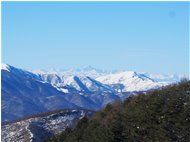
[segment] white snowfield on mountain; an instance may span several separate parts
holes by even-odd
[[[41,70],[36,70],[32,71],[33,73],[37,75],[41,75],[42,79],[46,82],[51,83],[53,86],[58,87],[62,87],[66,85],[69,85],[80,91],[83,90],[80,85],[79,82],[77,82],[75,78],[77,77],[80,82],[89,90],[92,91],[96,90],[101,86],[97,86],[97,84],[88,78],[87,77],[87,76],[99,82],[103,85],[107,85],[120,84],[124,85],[123,92],[144,91],[161,87],[167,85],[172,82],[174,82],[173,80],[174,76],[176,81],[177,80],[177,75],[170,75],[154,74],[156,75],[150,74],[143,74],[132,71],[120,71],[115,72],[99,70],[91,67],[87,67],[83,69],[79,69],[73,70],[75,69],[69,70],[53,70],[49,71]],[[9,65],[3,63],[1,69],[9,71]],[[56,88],[60,91],[67,93],[68,91],[67,89],[61,88]],[[168,82],[164,81],[154,81],[154,79],[159,80],[163,80],[164,78]],[[178,77],[180,77],[183,75],[179,75]],[[156,78],[151,78],[151,77],[155,77]]]
[[[108,85],[115,84],[123,84],[124,86],[123,92],[124,91],[128,92],[137,91],[144,91],[160,87],[167,85],[169,83],[163,82],[156,82],[153,80],[141,74],[135,73],[137,72],[129,71],[125,71],[127,72],[123,72],[112,74],[107,75],[96,78],[96,80],[97,80],[105,84],[110,84]]]

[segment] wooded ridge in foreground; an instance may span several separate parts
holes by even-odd
[[[107,105],[106,108],[94,114],[94,116],[90,119],[85,117],[81,120],[77,124],[76,128],[72,129],[67,129],[63,133],[45,141],[48,142],[119,142],[132,141],[139,142],[146,141],[146,142],[150,141],[154,142],[159,141],[171,141],[186,142],[190,141],[190,81],[181,81],[179,84],[171,85],[160,90],[156,90],[148,93],[130,97],[123,102],[116,102],[112,104]]]

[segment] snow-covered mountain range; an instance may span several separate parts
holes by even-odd
[[[8,121],[13,120],[27,116],[35,113],[58,109],[69,108],[85,108],[95,110],[97,110],[103,107],[107,104],[112,102],[116,100],[122,100],[126,98],[130,95],[134,95],[138,92],[144,92],[153,89],[159,88],[163,86],[167,85],[171,83],[170,81],[157,81],[150,77],[150,75],[139,73],[132,71],[117,71],[113,72],[98,70],[90,67],[83,69],[73,70],[51,71],[41,71],[43,70],[28,71],[11,66],[6,64],[2,64],[1,71],[2,87],[1,91],[2,95],[2,121]]]

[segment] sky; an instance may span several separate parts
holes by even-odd
[[[189,74],[189,2],[2,2],[2,62],[18,67],[26,69],[68,69],[85,67],[89,65],[99,69],[116,70],[129,70],[154,73],[164,73]]]

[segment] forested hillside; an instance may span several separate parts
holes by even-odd
[[[152,142],[161,141],[190,141],[190,81],[182,81],[178,84],[169,86],[162,89],[153,91],[146,94],[140,94],[137,96],[132,96],[122,103],[120,102],[116,102],[111,105],[107,105],[105,109],[96,113],[91,119],[83,118],[74,129],[68,129],[61,134],[54,137],[45,142],[109,142],[142,141],[154,141]]]

